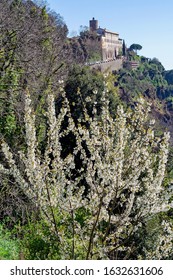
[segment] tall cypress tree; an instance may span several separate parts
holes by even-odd
[[[126,56],[126,49],[125,40],[123,40],[122,51],[123,56]]]

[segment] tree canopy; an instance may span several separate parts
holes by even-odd
[[[133,43],[135,44],[132,44],[129,48],[130,50],[134,50],[137,54],[137,51],[142,49],[142,46],[139,44]]]

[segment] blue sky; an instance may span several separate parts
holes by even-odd
[[[143,47],[139,54],[151,58],[155,57],[158,58],[165,68],[166,70],[173,69],[173,0],[106,0],[47,0],[48,7],[61,15],[66,23],[69,30],[69,35],[79,33],[80,27],[81,25],[85,26],[89,26],[89,20],[93,17],[99,21],[99,25],[103,28],[106,28],[112,31],[119,33],[120,38],[124,39],[127,46],[129,46],[134,43],[138,43]]]

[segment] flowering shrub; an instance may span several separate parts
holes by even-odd
[[[168,210],[171,206],[169,198],[173,195],[165,189],[162,184],[165,172],[168,152],[169,133],[164,133],[163,137],[157,137],[152,128],[153,122],[148,123],[148,109],[144,109],[143,105],[139,104],[133,111],[124,112],[123,107],[118,106],[115,120],[110,116],[107,92],[103,92],[101,113],[97,114],[96,101],[93,106],[92,115],[88,113],[84,103],[83,106],[83,119],[79,119],[76,125],[71,115],[69,103],[64,92],[62,90],[62,106],[56,116],[54,95],[47,91],[47,111],[46,115],[48,124],[47,135],[47,144],[43,154],[39,149],[37,141],[35,122],[35,116],[31,104],[30,94],[26,88],[25,97],[25,114],[26,152],[19,151],[20,164],[15,160],[9,146],[3,141],[1,145],[2,151],[7,161],[6,165],[0,164],[0,173],[11,174],[15,179],[18,185],[39,209],[42,216],[49,226],[51,231],[56,237],[59,249],[60,259],[110,259],[129,258],[132,247],[126,240],[141,228],[142,222],[151,216]],[[146,252],[146,258],[163,258],[168,255],[172,248],[172,226],[163,220],[163,226],[168,233],[159,240],[155,252]],[[70,134],[74,136],[75,142],[72,152],[62,158],[62,139]],[[76,158],[80,159],[80,165],[77,166]]]

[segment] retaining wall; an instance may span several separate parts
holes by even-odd
[[[106,61],[104,61],[90,65],[91,68],[94,69],[100,70],[102,72],[108,71],[110,72],[121,69],[123,66],[123,60],[121,59],[117,59],[115,60],[104,62]]]

